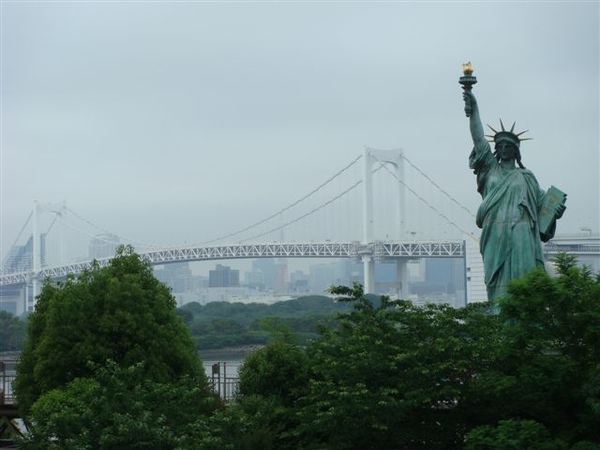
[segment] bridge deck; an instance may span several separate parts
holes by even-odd
[[[186,262],[231,259],[264,258],[349,258],[359,260],[366,257],[370,257],[376,260],[399,258],[420,258],[424,257],[447,258],[461,258],[465,256],[465,242],[458,240],[446,241],[376,241],[364,243],[358,241],[344,242],[295,242],[289,243],[279,242],[172,248],[140,253],[141,257],[152,264],[162,264],[174,262]],[[34,279],[41,281],[47,278],[58,278],[80,273],[91,266],[92,261],[85,261],[59,267],[42,269],[36,273],[24,272],[0,275],[0,286],[24,283]],[[107,265],[111,258],[96,260],[100,266]]]

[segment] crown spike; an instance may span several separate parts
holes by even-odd
[[[498,142],[498,140],[507,140],[511,141],[518,146],[521,141],[532,140],[532,138],[524,138],[522,139],[519,137],[530,130],[525,130],[518,133],[514,132],[516,125],[516,120],[512,125],[509,132],[503,122],[501,118],[499,121],[500,123],[501,131],[498,131],[488,124],[486,125],[495,135],[485,135],[485,138],[487,138],[492,142]]]
[[[487,123],[488,128],[490,128],[494,133],[498,133],[498,131],[496,130],[488,124]]]

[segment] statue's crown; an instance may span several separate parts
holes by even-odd
[[[523,131],[518,133],[514,133],[516,122],[514,122],[510,130],[506,130],[503,123],[501,119],[500,120],[501,131],[496,130],[489,125],[486,125],[496,134],[492,135],[485,135],[489,138],[490,142],[498,143],[502,141],[507,141],[513,144],[518,148],[520,147],[520,142],[526,140],[531,140],[531,138],[520,138],[520,136],[528,131],[528,130]]]

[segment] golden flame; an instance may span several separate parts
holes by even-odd
[[[462,66],[463,75],[468,76],[472,75],[473,71],[473,67],[470,61],[466,63],[463,63]]]

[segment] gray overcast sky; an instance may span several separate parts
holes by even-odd
[[[495,125],[500,117],[535,139],[522,144],[523,163],[534,172],[543,189],[555,184],[568,193],[568,209],[559,226],[559,233],[576,232],[583,226],[599,231],[600,188],[599,135],[599,2],[15,2],[1,2],[2,113],[1,158],[1,253],[4,257],[36,201],[57,203],[63,201],[74,211],[117,234],[155,243],[200,242],[259,220],[305,194],[362,152],[363,146],[404,149],[409,159],[474,211],[480,200],[466,159],[472,147],[458,79],[462,62],[472,60],[479,82],[475,87],[484,122]]]

